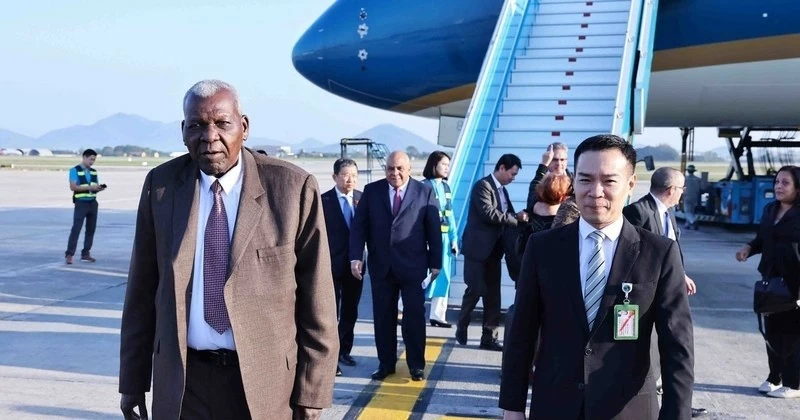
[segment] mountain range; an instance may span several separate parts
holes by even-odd
[[[88,148],[100,149],[106,146],[132,145],[165,152],[184,151],[180,136],[180,122],[165,123],[151,120],[137,115],[118,113],[98,121],[90,125],[76,125],[51,131],[38,138],[34,138],[0,128],[0,148],[43,148],[53,150],[78,150]],[[435,143],[400,127],[389,124],[382,124],[352,136],[356,138],[370,138],[379,143],[385,143],[390,150],[404,150],[411,145],[421,152],[429,152],[439,148]],[[312,138],[308,138],[298,143],[294,143],[262,137],[250,137],[247,142],[249,147],[266,146],[291,146],[293,153],[298,151],[338,153],[340,149],[338,137],[335,141],[326,142]]]

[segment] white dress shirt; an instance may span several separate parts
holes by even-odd
[[[669,214],[667,206],[659,200],[656,196],[651,193],[650,195],[654,200],[657,206],[658,212],[658,216],[661,223],[662,236],[668,225],[667,235],[669,239],[676,240],[675,230],[675,226],[672,226],[672,222],[669,217]]]
[[[587,267],[589,260],[593,255],[595,240],[588,236],[597,229],[592,226],[581,217],[579,220],[579,249],[580,275],[582,296],[585,295],[585,289],[587,277]],[[602,244],[605,261],[605,275],[607,283],[619,238],[623,225],[623,218],[621,215],[618,220],[600,230],[605,236]]]
[[[500,204],[501,208],[501,212],[506,213],[508,210],[508,204],[506,200],[506,196],[504,191],[504,187],[497,179],[492,172],[492,178],[499,195]]]
[[[337,187],[333,187],[336,192],[338,201],[343,214],[344,216],[344,204],[342,204],[342,197],[345,197],[347,205],[351,206],[350,207],[351,213],[354,217],[353,197],[353,193],[352,191],[347,194],[342,193]]]
[[[242,187],[242,173],[243,159],[240,151],[238,163],[220,178],[211,177],[200,171],[200,188],[197,229],[196,246],[194,261],[193,280],[188,332],[188,347],[199,350],[236,349],[232,328],[220,335],[204,320],[204,238],[207,221],[214,203],[214,194],[211,188],[213,183],[218,179],[222,187],[222,197],[228,221],[229,237],[232,242]]]

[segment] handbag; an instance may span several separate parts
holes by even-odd
[[[798,297],[793,295],[789,289],[783,277],[765,277],[754,284],[754,313],[765,315],[776,313],[790,311],[800,307]]]

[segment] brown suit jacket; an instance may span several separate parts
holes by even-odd
[[[292,405],[321,408],[331,405],[339,344],[330,258],[318,184],[314,177],[294,165],[243,149],[243,180],[241,196],[231,247],[229,275],[224,293],[238,353],[245,394],[253,419],[291,418]],[[147,174],[139,204],[133,250],[122,318],[119,391],[125,394],[139,394],[149,391],[153,371],[153,418],[179,419],[186,378],[187,336],[199,200],[199,168],[187,154],[161,165]]]

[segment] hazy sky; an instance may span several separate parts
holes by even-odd
[[[246,113],[250,115],[253,135],[294,142],[313,137],[328,143],[360,132],[380,123],[392,123],[435,141],[438,133],[438,121],[369,108],[335,96],[315,86],[296,73],[291,62],[292,47],[307,28],[334,0],[234,0],[226,2],[203,0],[50,0],[25,0],[4,9],[0,17],[0,55],[3,65],[0,75],[0,88],[4,100],[0,101],[0,127],[35,137],[54,129],[77,124],[90,124],[118,112],[137,114],[153,120],[167,122],[180,120],[182,115],[180,102],[184,93],[194,82],[206,78],[220,78],[238,87]],[[678,129],[649,129],[637,144],[667,143],[680,148]],[[697,151],[723,145],[710,130],[711,139],[698,141]]]

